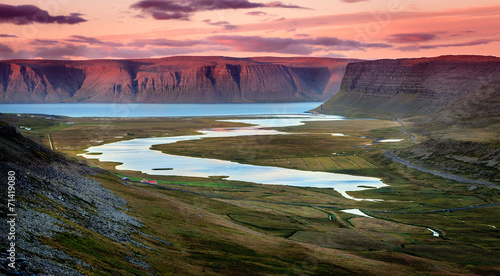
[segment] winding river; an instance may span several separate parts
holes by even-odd
[[[222,176],[226,179],[264,184],[284,185],[304,187],[333,188],[344,197],[355,200],[365,200],[349,196],[348,191],[356,191],[387,186],[379,178],[357,176],[334,173],[306,171],[267,166],[251,165],[222,160],[181,156],[166,154],[150,149],[153,145],[174,143],[182,141],[216,137],[230,137],[256,135],[287,135],[287,133],[265,128],[272,127],[281,127],[299,125],[307,121],[330,120],[345,120],[339,116],[301,114],[299,115],[278,115],[260,116],[256,118],[248,117],[225,121],[249,123],[253,126],[243,127],[198,130],[202,135],[179,136],[175,137],[145,138],[123,141],[91,147],[82,156],[91,159],[97,159],[103,162],[116,162],[123,163],[115,168],[122,170],[134,170],[153,175],[172,175],[198,177]],[[157,170],[160,168],[172,168],[167,170]],[[338,139],[344,139],[339,135]]]

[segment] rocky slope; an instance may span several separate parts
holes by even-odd
[[[246,58],[211,57],[171,57],[159,59],[67,61],[17,60],[0,62],[0,102],[7,103],[87,102],[279,102],[302,101],[322,101],[331,97],[338,91],[347,63],[357,61],[350,59],[315,58],[280,58],[268,57]]]
[[[497,129],[500,128],[500,80],[496,80],[488,83],[476,89],[471,91],[456,99],[451,101],[421,121],[417,126],[420,127],[431,128],[447,126],[451,126],[461,128],[476,128],[493,127],[497,124]]]
[[[63,243],[78,247],[78,243],[86,243],[95,242],[94,238],[98,237],[100,243],[108,242],[113,243],[138,244],[130,235],[137,232],[141,222],[123,213],[126,202],[114,195],[88,176],[106,173],[104,172],[70,160],[20,135],[14,127],[0,121],[0,175],[2,179],[2,193],[0,211],[2,222],[0,226],[1,237],[0,254],[0,274],[17,275],[33,275],[31,274],[8,274],[15,271],[8,265],[12,262],[5,258],[11,248],[9,242],[15,242],[16,263],[14,268],[19,272],[29,272],[38,275],[83,275],[78,272],[78,267],[92,267],[74,256],[70,256],[57,247]],[[14,176],[14,193],[12,197],[14,205],[12,210],[7,209],[8,175]],[[16,218],[14,228],[6,222],[11,218]],[[18,214],[13,217],[7,214]],[[8,239],[12,235],[16,239]]]
[[[463,176],[469,179],[478,180],[485,180],[495,184],[500,183],[500,145],[493,143],[489,143],[448,139],[428,139],[419,144],[413,146],[409,148],[401,149],[394,152],[394,154],[413,164],[433,170],[450,174]],[[472,185],[473,189],[478,188]]]
[[[433,58],[404,59],[367,61],[349,64],[346,69],[346,73],[341,84],[340,92],[320,107],[318,111],[328,113],[341,114],[353,116],[406,116],[433,113],[441,107],[451,102],[489,82],[500,79],[500,58],[483,56],[442,56]]]

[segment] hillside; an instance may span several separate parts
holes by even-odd
[[[245,58],[213,57],[169,57],[158,59],[117,60],[66,61],[44,60],[13,60],[0,62],[0,102],[7,103],[89,102],[121,103],[136,102],[276,102],[321,101],[326,100],[338,92],[347,63],[357,61],[352,59],[310,58],[287,58],[267,57]]]
[[[8,175],[13,175],[15,179],[13,199],[15,205],[12,210],[7,210],[7,196],[2,196],[0,213],[2,220],[6,221],[13,217],[6,214],[17,214],[15,218],[14,233],[7,222],[0,224],[2,236],[2,255],[5,251],[3,247],[15,241],[16,267],[17,271],[36,273],[40,275],[83,275],[74,268],[92,266],[78,258],[87,254],[84,250],[85,246],[98,242],[102,251],[105,245],[123,243],[138,244],[131,236],[143,223],[123,213],[126,202],[90,178],[106,172],[73,161],[38,144],[20,135],[14,127],[0,121],[0,173],[6,180]],[[60,249],[62,245],[80,248],[80,254],[71,256]],[[6,273],[9,261],[0,258],[0,274]],[[4,180],[1,188],[7,191],[7,181]],[[13,233],[14,240],[10,239],[3,233]],[[126,258],[133,260],[137,259],[133,254]],[[127,260],[121,260],[122,264],[127,263],[132,266]],[[116,252],[124,253],[117,246]],[[108,261],[115,258],[110,255]],[[136,266],[139,270],[144,269]]]
[[[500,124],[500,80],[495,80],[471,91],[456,99],[451,101],[423,120],[419,125],[426,127],[452,126],[461,128],[470,127],[477,128]]]
[[[385,117],[398,116],[406,117],[414,115],[431,114],[440,108],[491,81],[500,79],[500,58],[483,56],[442,56],[433,58],[404,59],[367,61],[349,64],[346,69],[346,73],[341,84],[340,92],[316,110],[320,112],[353,116]]]

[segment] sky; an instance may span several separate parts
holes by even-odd
[[[248,57],[261,56],[298,56],[372,59],[428,57],[444,55],[485,55],[500,56],[500,0],[463,1],[453,0],[285,0],[90,0],[83,1],[61,0],[0,0],[0,59],[69,59],[76,60],[97,59],[154,58],[179,55]]]

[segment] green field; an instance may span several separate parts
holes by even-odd
[[[174,154],[229,160],[244,163],[306,170],[344,173],[381,178],[389,187],[348,193],[356,198],[379,199],[384,201],[357,201],[346,199],[332,189],[309,188],[259,184],[226,180],[220,177],[204,178],[148,175],[135,171],[119,171],[115,169],[116,163],[100,163],[94,160],[83,160],[92,166],[98,166],[108,171],[91,177],[128,202],[126,212],[144,223],[140,230],[147,235],[134,234],[137,241],[148,247],[111,242],[104,237],[78,229],[89,238],[85,241],[77,235],[58,235],[41,241],[84,260],[94,268],[78,267],[83,273],[94,274],[98,270],[109,272],[118,267],[120,275],[146,275],[140,267],[123,260],[129,256],[136,256],[150,265],[156,274],[213,275],[228,274],[243,275],[500,275],[500,207],[433,213],[410,213],[422,211],[500,203],[500,191],[482,185],[472,189],[470,184],[448,180],[394,163],[382,155],[386,149],[404,147],[419,142],[383,143],[363,147],[374,139],[355,137],[366,136],[381,138],[408,138],[407,134],[400,132],[397,122],[378,120],[353,120],[349,121],[311,122],[301,126],[279,129],[292,134],[279,136],[212,138],[155,146],[159,150]],[[33,127],[32,131],[21,130],[23,134],[47,145],[49,132],[57,150],[72,157],[91,145],[141,137],[188,135],[204,128],[241,126],[208,118],[151,119],[34,118],[19,123]],[[119,178],[125,176],[137,182],[143,178],[158,180],[158,187],[131,181],[125,183]],[[339,209],[360,209],[372,218],[345,213]],[[356,136],[332,136],[331,133],[344,133]],[[10,123],[17,123],[21,118],[10,117]],[[427,228],[437,231],[441,236],[435,237]]]

